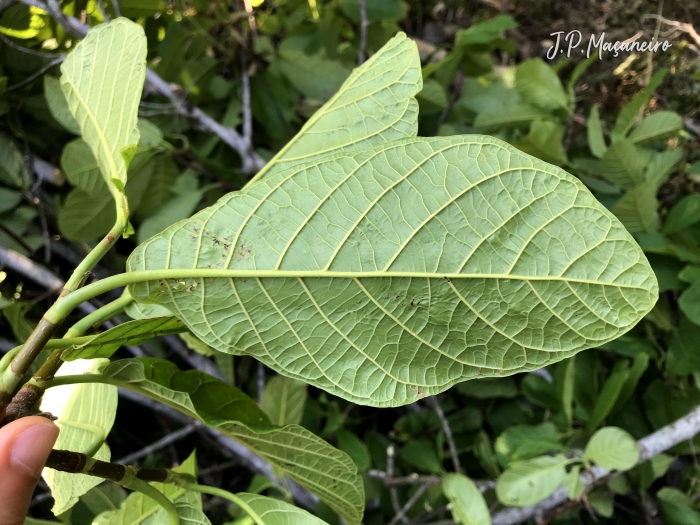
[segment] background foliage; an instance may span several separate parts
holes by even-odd
[[[406,515],[412,524],[454,519],[464,523],[483,523],[504,504],[534,504],[563,483],[571,497],[581,494],[573,458],[583,457],[605,468],[625,470],[637,463],[629,437],[640,439],[700,405],[700,356],[696,349],[700,330],[700,128],[696,115],[700,93],[700,43],[693,34],[645,15],[659,12],[660,6],[650,2],[499,2],[367,1],[366,48],[363,42],[359,0],[267,0],[259,2],[120,0],[122,14],[144,26],[148,40],[148,65],[170,84],[179,105],[148,89],[139,110],[142,141],[130,166],[126,187],[135,231],[94,271],[98,278],[123,269],[126,256],[142,241],[243,185],[252,174],[237,152],[218,136],[198,128],[181,110],[194,105],[225,126],[238,129],[263,159],[270,159],[338,89],[362,56],[370,56],[400,30],[417,40],[423,68],[423,88],[419,95],[419,136],[487,133],[574,174],[623,222],[645,251],[657,275],[662,293],[656,308],[631,332],[618,340],[534,373],[461,383],[438,398],[449,425],[463,473],[478,481],[500,477],[499,488],[485,492],[483,504],[470,480],[450,473],[455,467],[436,403],[428,399],[395,410],[361,407],[273,373],[249,358],[216,354],[196,339],[171,335],[120,350],[117,356],[145,355],[173,360],[182,368],[200,368],[252,394],[275,425],[299,424],[348,453],[364,477],[367,508],[365,524],[396,523],[397,508],[412,500]],[[57,63],[77,42],[45,12],[21,3],[7,7],[0,18],[0,246],[26,256],[63,278],[115,221],[109,185],[96,173],[98,167],[60,95]],[[542,516],[541,522],[700,523],[698,437],[650,460],[587,495],[584,502]],[[260,476],[263,469],[211,442],[212,436],[179,423],[123,397],[108,444],[115,459],[175,432],[179,438],[131,461],[150,466],[183,462],[196,447],[200,472],[211,485],[284,497],[290,491]],[[646,40],[657,32],[675,44],[669,51],[573,60],[544,58],[552,31],[573,29],[624,41],[639,30]],[[53,297],[55,286],[8,271],[0,285],[4,350],[24,340]],[[89,524],[98,513],[118,507],[126,495],[116,486],[100,485],[60,518],[66,523]],[[61,2],[62,11],[94,26],[105,20],[97,1]],[[214,523],[233,522],[238,512],[217,498],[205,498],[204,507]],[[660,14],[684,22],[700,19],[698,6],[667,2]],[[419,477],[389,490],[380,473],[388,471],[395,477],[416,473]],[[39,495],[31,513],[38,518],[50,518],[50,503]],[[306,501],[328,523],[339,523],[330,507]],[[114,6],[107,2],[106,13],[114,18]],[[194,471],[192,458],[182,466]]]

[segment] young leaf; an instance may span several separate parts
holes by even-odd
[[[634,143],[641,144],[664,140],[674,135],[679,131],[683,129],[683,120],[681,116],[674,111],[657,111],[644,118],[629,135],[629,139]]]
[[[586,447],[585,452],[585,457],[594,462],[601,467],[610,470],[627,470],[633,467],[639,461],[639,448],[633,437],[625,431],[616,427],[604,427],[593,434]]]
[[[562,483],[566,474],[565,467],[569,460],[562,455],[544,456],[514,463],[498,478],[496,486],[496,494],[500,502],[505,505],[521,507],[538,503],[554,492]]]
[[[453,474],[449,473],[443,477],[442,487],[444,495],[448,499],[452,506],[451,511],[453,518],[458,525],[491,525],[491,519],[488,507],[481,493],[474,483],[468,478],[460,474]]]
[[[552,68],[538,58],[526,60],[517,66],[515,74],[515,86],[523,101],[549,111],[562,110],[569,113],[569,104],[568,97],[557,75]]]
[[[307,387],[304,382],[283,376],[275,376],[268,381],[264,390],[261,402],[261,409],[269,416],[272,423],[279,426],[283,426],[289,424],[300,424],[302,419],[304,406],[307,396]]]
[[[127,163],[121,152],[138,145],[137,117],[138,107],[145,78],[147,44],[143,29],[138,25],[124,18],[119,18],[108,24],[103,24],[91,29],[86,38],[79,43],[61,66],[61,86],[71,112],[81,129],[83,138],[88,144],[112,193],[118,192],[111,179],[117,179],[124,185],[127,180]]]
[[[303,486],[315,493],[351,525],[360,523],[364,507],[364,494],[362,480],[357,473],[357,468],[349,457],[309,431],[297,425],[290,425],[280,428],[270,426],[268,418],[251,398],[235,387],[197,370],[182,372],[173,364],[164,360],[147,358],[116,360],[101,371],[101,375],[113,384],[142,391],[149,396],[202,421],[245,445]]]
[[[572,175],[524,154],[495,138],[469,136],[444,138],[407,139],[357,152],[335,155],[272,175],[160,233],[135,250],[128,261],[128,271],[175,269],[184,276],[193,268],[212,277],[154,281],[129,286],[135,300],[160,304],[177,314],[197,337],[221,352],[252,355],[278,372],[309,383],[354,402],[376,406],[398,406],[438,393],[455,383],[475,377],[503,376],[541,367],[610,340],[629,330],[656,303],[657,280],[639,248],[619,222]]]
[[[631,128],[643,108],[646,106],[654,92],[662,82],[668,72],[668,69],[660,69],[651,78],[649,84],[632,99],[627,105],[623,107],[618,116],[611,134],[613,143],[617,142],[625,137]]]
[[[103,384],[78,384],[57,387],[42,398],[40,410],[57,416],[56,423],[61,430],[54,448],[81,452],[103,461],[109,461],[111,454],[105,442],[115,420],[117,405],[117,390],[114,386]],[[61,472],[46,468],[41,475],[51,489],[54,505],[51,511],[58,516],[72,507],[80,497],[103,481],[99,478],[85,475]],[[57,375],[93,373],[107,361],[105,360],[82,360],[63,365]]]
[[[354,70],[335,95],[309,119],[298,134],[252,180],[257,181],[273,167],[285,167],[297,162],[312,160],[324,154],[355,150],[406,137],[416,137],[418,106],[415,96],[422,88],[421,66],[415,43],[400,32],[360,67]]]
[[[601,158],[605,155],[607,148],[604,137],[598,108],[595,104],[591,108],[587,124],[587,134],[589,146],[592,154],[597,158]]]
[[[143,320],[135,320],[118,325],[95,336],[88,342],[68,348],[61,355],[62,361],[72,361],[79,359],[109,358],[123,345],[138,345],[149,339],[168,334],[175,334],[185,332],[186,328],[180,320],[172,316]]]
[[[261,519],[265,525],[289,525],[293,524],[310,525],[327,525],[327,523],[309,513],[302,509],[280,500],[256,494],[246,493],[237,493],[236,496],[245,502]]]

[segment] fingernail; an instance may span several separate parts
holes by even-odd
[[[38,477],[57,438],[59,431],[58,427],[51,422],[47,421],[46,423],[38,423],[22,432],[17,438],[13,447],[11,455],[11,460],[12,464],[24,470],[33,477]]]

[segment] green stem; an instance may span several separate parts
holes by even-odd
[[[86,276],[113,246],[116,241],[123,233],[127,225],[127,214],[124,209],[126,205],[126,198],[123,196],[121,204],[117,199],[116,204],[117,218],[115,224],[100,242],[81,262],[75,269],[65,285],[61,295],[65,296],[73,292],[80,287]]]
[[[105,237],[78,265],[65,285],[59,297],[52,307],[47,311],[28,338],[20,351],[16,354],[9,367],[0,373],[0,423],[4,417],[4,413],[9,403],[10,396],[46,344],[55,333],[60,325],[68,314],[58,315],[53,311],[54,307],[62,302],[62,300],[74,293],[82,285],[92,269],[110,249],[117,239],[124,231],[127,224],[128,208],[126,197],[122,195],[122,199],[115,200],[117,220],[111,230]]]
[[[125,291],[120,298],[113,301],[92,312],[76,323],[68,330],[62,339],[68,339],[82,336],[88,330],[95,325],[99,325],[119,314],[130,304],[135,300]]]
[[[171,500],[167,498],[164,494],[148,483],[135,477],[128,481],[121,484],[127,488],[141,493],[150,498],[160,505],[166,512],[169,519],[170,525],[180,525],[180,520],[175,506]]]
[[[95,336],[79,337],[86,331],[95,324],[100,324],[123,310],[134,299],[125,292],[120,298],[109,303],[96,310],[72,326],[66,333],[66,338],[50,340],[45,343],[44,348],[54,349],[52,353],[28,382],[24,384],[11,401],[5,400],[6,411],[4,419],[0,422],[0,426],[29,415],[42,397],[49,381],[53,378],[60,368],[63,362],[61,358],[64,349],[70,346],[88,343]],[[18,347],[17,352],[22,353],[23,347]]]
[[[263,520],[247,503],[237,496],[225,490],[213,487],[200,485],[193,483],[185,483],[181,486],[186,490],[207,494],[227,499],[240,507],[252,518],[257,525],[266,525]]]

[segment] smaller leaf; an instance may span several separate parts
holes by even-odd
[[[692,499],[678,489],[670,487],[664,487],[656,494],[661,512],[667,525],[700,525],[700,513],[695,510]]]
[[[480,131],[486,133],[492,133],[504,129],[508,129],[528,124],[535,120],[539,120],[551,118],[549,113],[539,108],[525,104],[518,103],[511,105],[502,105],[495,111],[482,111],[478,113],[474,121],[474,127]]]
[[[517,66],[515,74],[515,86],[523,101],[549,111],[560,110],[569,111],[568,97],[557,75],[552,68],[547,65],[540,58],[526,60]]]
[[[116,219],[116,212],[113,198],[108,191],[97,195],[91,195],[76,187],[68,195],[63,205],[59,210],[58,221],[58,226],[62,234],[73,241],[92,241],[104,235],[112,226]]]
[[[590,429],[595,429],[602,423],[612,410],[630,374],[628,360],[620,360],[615,365],[610,375],[603,386],[598,396],[588,421],[588,425]]]
[[[566,474],[565,467],[569,460],[562,455],[544,456],[514,463],[498,478],[496,486],[496,494],[500,502],[505,505],[522,507],[535,504],[551,495],[562,483]]]
[[[575,465],[565,476],[563,482],[563,486],[567,493],[569,499],[574,500],[579,498],[583,493],[585,486],[580,477],[581,466]]]
[[[289,525],[293,524],[314,525],[327,525],[327,523],[309,513],[302,509],[280,500],[256,494],[246,493],[239,493],[235,495],[245,502],[260,518],[265,525]]]
[[[647,232],[656,232],[660,227],[660,220],[657,210],[659,205],[656,195],[656,186],[648,182],[644,182],[639,184],[623,195],[615,204],[611,210],[630,233]]]
[[[44,95],[51,113],[55,120],[64,128],[71,133],[77,135],[81,135],[81,130],[79,125],[73,116],[69,108],[65,97],[61,89],[59,79],[46,74],[44,77]]]
[[[697,349],[697,345],[700,338],[700,305],[698,305],[699,283],[695,283],[682,294],[679,300],[679,306],[686,315],[681,317],[679,324],[672,334],[665,363],[666,370],[678,376],[685,376],[694,372],[700,371],[700,353]]]
[[[668,72],[668,69],[661,69],[652,76],[648,85],[640,92],[625,106],[621,110],[616,120],[612,133],[612,137],[613,143],[624,138],[633,125],[641,111],[647,104],[654,92],[662,82]]]
[[[279,375],[270,379],[267,383],[263,392],[261,403],[261,407],[268,415],[272,423],[279,426],[283,426],[289,424],[300,424],[302,419],[304,407],[307,396],[307,388],[305,382],[284,376]]]
[[[419,439],[421,440],[412,441],[403,447],[400,452],[400,458],[408,464],[422,471],[437,474],[443,473],[443,468],[442,463],[438,457],[434,441],[426,439]]]
[[[598,108],[595,104],[591,108],[587,124],[587,134],[589,146],[592,154],[600,159],[604,156],[607,149],[604,137]]]
[[[644,181],[644,177],[645,159],[633,142],[625,140],[613,144],[609,147],[601,158],[604,177],[617,186],[628,189]]]
[[[644,171],[644,179],[651,183],[657,189],[668,180],[668,177],[683,157],[683,149],[678,149],[670,150],[671,149],[658,152],[653,152],[647,163],[646,168]]]
[[[666,217],[662,232],[665,234],[670,234],[678,232],[700,221],[700,194],[694,193],[684,197],[675,204]]]
[[[61,356],[62,361],[72,361],[79,359],[109,358],[123,345],[138,345],[149,339],[163,335],[180,333],[187,330],[184,324],[178,319],[174,317],[162,317],[154,319],[130,321],[116,326],[104,332],[97,335],[88,342],[80,345],[76,345],[64,350]]]
[[[524,152],[537,157],[547,162],[558,164],[564,164],[568,163],[567,156],[562,143],[564,130],[563,126],[550,121],[536,120],[531,123],[529,134],[517,141],[513,142],[513,145]]]
[[[539,425],[513,425],[506,429],[496,440],[494,448],[501,464],[506,465],[510,463],[532,458],[551,451],[560,451],[565,448],[559,443],[560,435],[552,423],[547,422]]]
[[[601,467],[610,470],[627,470],[633,467],[639,460],[639,448],[633,437],[627,432],[617,427],[604,427],[593,434],[586,447],[585,452],[585,457],[594,462]]]
[[[444,476],[442,485],[443,493],[451,504],[451,512],[455,522],[459,525],[491,525],[491,519],[488,507],[481,493],[473,481],[463,475],[450,473]]]
[[[24,189],[28,188],[30,184],[30,175],[27,169],[22,155],[15,143],[3,135],[0,135],[0,181],[14,187]]]
[[[680,115],[672,111],[661,110],[653,113],[644,118],[635,128],[628,137],[632,142],[640,144],[664,140],[676,134],[683,129],[683,120]]]
[[[349,455],[357,466],[359,472],[364,472],[370,468],[371,464],[371,460],[369,450],[366,444],[362,441],[353,433],[347,430],[341,429],[336,432],[337,444],[338,448]]]
[[[591,507],[600,515],[608,518],[612,517],[614,509],[614,495],[612,492],[608,491],[606,487],[599,487],[587,495],[587,500]]]

